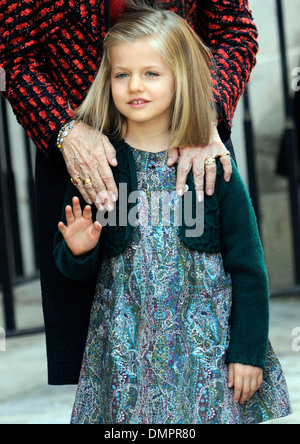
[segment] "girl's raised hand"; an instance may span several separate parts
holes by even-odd
[[[61,221],[59,222],[58,227],[68,246],[74,256],[79,256],[89,252],[95,248],[99,240],[102,228],[102,227],[98,221],[93,223],[91,207],[87,205],[82,213],[78,197],[74,197],[72,202],[73,204],[73,208],[68,205],[65,210],[67,226]]]

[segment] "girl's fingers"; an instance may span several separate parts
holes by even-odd
[[[250,398],[251,388],[251,380],[247,378],[245,378],[243,382],[243,388],[241,396],[240,403],[242,404]]]
[[[65,212],[67,225],[72,224],[75,220],[72,209],[73,208],[69,205],[67,205],[65,209]]]
[[[102,229],[102,227],[98,221],[95,221],[93,225],[92,232],[91,232],[93,236],[97,239],[99,239]]]
[[[239,402],[242,404],[251,398],[261,386],[263,381],[263,372],[260,368],[239,364],[233,364],[235,363],[229,365],[228,374],[228,387],[230,388],[234,385],[234,402]]]
[[[61,220],[58,224],[58,228],[62,235],[64,235],[67,229],[67,227],[65,225]]]
[[[228,376],[228,387],[231,388],[233,387],[234,381],[234,369],[232,364],[229,365]]]
[[[253,380],[251,382],[251,390],[250,394],[249,399],[259,390],[261,386],[263,381],[263,376],[262,378],[263,373],[261,371],[261,375],[260,373],[257,378],[253,378]]]
[[[242,397],[240,401],[242,403],[249,399],[253,398],[252,397],[259,389],[261,387],[262,381],[259,377],[254,376],[253,378],[247,379],[244,381],[243,392]]]
[[[240,400],[243,389],[243,378],[239,377],[240,376],[235,376],[234,385],[234,402],[239,402]]]
[[[251,397],[255,394],[259,387],[258,386],[256,382],[252,382],[251,384],[250,391],[248,399],[253,398]]]
[[[92,213],[91,208],[88,204],[87,206],[85,206],[83,213],[83,218],[88,221],[92,219]]]
[[[73,212],[75,219],[78,218],[80,218],[82,215],[82,213],[79,200],[78,197],[73,197],[72,204],[73,202]]]

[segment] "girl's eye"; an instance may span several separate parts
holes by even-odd
[[[122,73],[118,74],[114,77],[118,78],[122,79],[120,78],[124,78],[128,75],[125,73]]]
[[[149,72],[148,71],[147,76],[152,77],[157,77],[159,74],[155,72]]]

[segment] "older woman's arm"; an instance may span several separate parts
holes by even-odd
[[[48,158],[55,156],[57,161],[64,161],[71,176],[80,175],[85,178],[92,177],[93,186],[81,187],[80,191],[87,202],[91,203],[96,201],[97,195],[101,192],[101,201],[108,204],[113,202],[113,195],[117,195],[117,190],[109,164],[114,165],[115,150],[105,137],[84,124],[80,125],[80,134],[77,129],[68,143],[62,157],[56,145],[57,136],[63,124],[71,120],[73,115],[68,106],[68,98],[55,81],[48,73],[47,61],[43,54],[43,37],[49,33],[49,24],[56,20],[56,26],[61,26],[68,12],[64,2],[54,1],[49,9],[50,2],[37,2],[33,0],[20,1],[12,0],[1,0],[0,5],[0,67],[6,78],[6,87],[3,94],[10,103],[19,122],[40,151]],[[102,169],[94,168],[95,162],[100,160]],[[91,74],[85,80],[86,85],[92,81]],[[94,155],[91,163],[91,147]],[[95,134],[97,139],[97,143],[94,149]],[[83,94],[86,86],[81,88]]]
[[[5,71],[6,79],[6,88],[3,94],[10,103],[19,123],[23,126],[36,145],[46,157],[50,156],[51,151],[55,145],[54,140],[62,124],[71,118],[72,114],[68,109],[67,101],[53,80],[47,74],[47,62],[43,57],[41,52],[40,43],[42,36],[42,28],[37,21],[37,17],[40,12],[40,2],[3,0],[0,4],[0,67]]]
[[[218,111],[220,115],[220,129],[223,140],[228,139],[230,134],[233,116],[239,100],[244,91],[246,86],[250,79],[250,75],[256,63],[256,55],[258,51],[258,44],[257,40],[258,36],[257,28],[253,19],[248,0],[203,0],[199,9],[199,33],[206,43],[212,50],[215,62],[215,65],[212,71],[214,86],[214,95]]]

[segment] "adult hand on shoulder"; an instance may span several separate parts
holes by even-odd
[[[226,155],[228,152],[219,135],[216,122],[212,127],[211,137],[209,143],[206,147],[187,147],[179,149],[175,148],[170,149],[169,152],[168,165],[171,166],[179,159],[177,173],[177,177],[176,190],[179,195],[183,195],[184,188],[189,171],[193,168],[193,173],[195,188],[199,200],[203,200],[204,192],[204,177],[206,174],[206,194],[211,195],[214,193],[217,169],[216,164],[205,165],[205,161],[206,159],[219,157],[224,169],[224,177],[225,181],[229,182],[232,174],[232,166],[230,156]]]
[[[230,388],[234,387],[234,402],[239,402],[242,404],[253,396],[256,391],[261,387],[263,380],[263,370],[260,368],[248,365],[245,365],[237,363],[229,363],[228,387]]]
[[[63,156],[69,173],[74,183],[79,190],[86,202],[90,204],[94,203],[100,210],[105,209],[109,211],[113,211],[114,203],[118,198],[118,192],[110,166],[117,166],[116,153],[108,138],[83,122],[79,122],[73,128],[66,137],[63,143]]]

